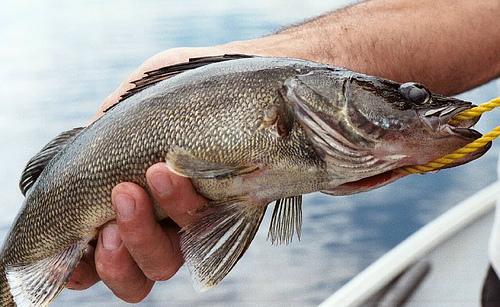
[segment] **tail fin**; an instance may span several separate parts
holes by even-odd
[[[2,306],[13,306],[15,301],[17,306],[48,306],[55,298],[64,287],[81,258],[89,240],[85,239],[50,257],[31,263],[8,264],[4,266],[1,282],[2,282]],[[5,297],[7,304],[3,301]]]
[[[0,262],[0,307],[10,307],[15,305],[14,302],[13,298],[10,292],[10,288],[7,279],[5,271],[5,266],[1,260]]]

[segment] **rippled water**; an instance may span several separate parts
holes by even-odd
[[[268,34],[280,27],[346,4],[352,1],[253,1],[242,3],[228,0],[204,1],[64,1],[4,1],[0,3],[0,179],[0,235],[3,239],[22,201],[17,182],[25,162],[56,134],[87,122],[103,99],[136,67],[151,55],[171,47],[211,45]],[[171,280],[157,284],[144,303],[153,306],[307,306],[319,303],[361,270],[403,239],[456,203],[493,181],[498,149],[496,144],[485,157],[465,166],[431,175],[411,176],[376,191],[348,197],[332,197],[316,194],[305,196],[302,242],[276,248],[266,241],[266,227],[262,227],[249,250],[230,274],[220,285],[203,294],[195,293],[184,268]],[[80,306],[120,306],[126,304],[113,297],[104,285],[100,284],[86,291],[79,292],[64,290],[54,305],[66,306],[70,303]],[[498,96],[500,91],[495,81],[459,97],[479,103]],[[484,133],[493,127],[499,114],[486,115],[476,127]],[[268,225],[269,216],[263,224]]]

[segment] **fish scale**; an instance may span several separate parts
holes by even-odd
[[[197,192],[210,200],[206,206],[211,212],[184,228],[181,235],[181,248],[196,288],[202,291],[220,282],[250,245],[269,203],[277,199],[269,236],[274,243],[290,243],[294,233],[300,234],[302,194],[320,191],[334,195],[356,193],[381,186],[404,176],[392,170],[425,160],[429,161],[462,146],[481,135],[467,128],[432,130],[429,123],[453,115],[426,111],[453,105],[457,112],[471,107],[471,103],[435,96],[419,85],[405,84],[404,89],[414,86],[428,94],[428,101],[413,101],[400,89],[402,84],[336,67],[295,59],[248,57],[240,54],[196,59],[188,63],[171,66],[150,73],[118,103],[88,127],[68,131],[55,138],[28,163],[21,180],[21,189],[27,198],[3,246],[0,265],[1,306],[32,304],[42,306],[49,304],[64,286],[90,240],[94,238],[100,226],[115,218],[110,192],[116,184],[126,181],[134,182],[148,190],[145,175],[148,168],[158,162],[166,162],[174,172],[191,179]],[[167,218],[160,206],[155,205],[157,219]],[[389,122],[380,127],[380,118],[391,118]],[[348,114],[337,107],[346,105]],[[477,158],[484,150],[468,159]],[[365,111],[372,105],[373,112]],[[427,141],[428,147],[419,146]]]

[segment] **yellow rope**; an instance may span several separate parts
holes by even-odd
[[[454,116],[452,120],[451,120],[449,124],[454,125],[458,124],[458,122],[465,120],[474,118],[488,111],[490,111],[496,107],[500,106],[500,97],[491,100],[478,106],[462,112]]]
[[[423,173],[439,169],[447,165],[484,146],[489,142],[500,136],[500,125],[488,133],[485,134],[481,137],[461,148],[449,154],[423,165],[418,165],[397,169],[400,173],[409,174],[414,174]],[[461,121],[474,118],[496,107],[500,106],[500,97],[497,98],[465,111],[461,112],[452,118],[449,124],[455,125]]]

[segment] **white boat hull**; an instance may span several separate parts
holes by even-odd
[[[404,302],[404,306],[480,306],[480,298],[482,285],[488,266],[488,242],[493,222],[495,203],[500,194],[500,181],[487,187],[454,207],[432,222],[428,224],[397,246],[355,277],[321,304],[320,307],[363,306],[401,306]],[[394,287],[394,280],[401,275],[400,284]],[[407,270],[418,264],[414,270]],[[427,263],[430,269],[426,273]],[[383,295],[387,287],[389,291]]]

